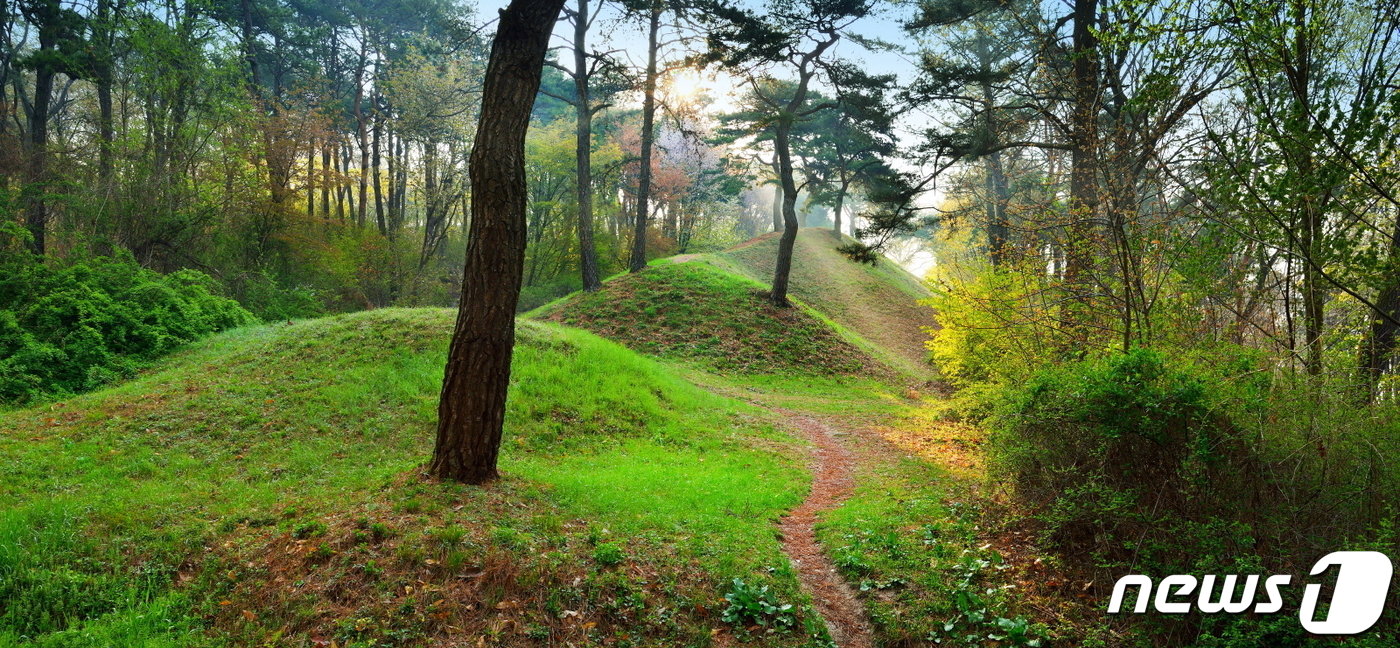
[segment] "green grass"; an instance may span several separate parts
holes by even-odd
[[[342,645],[418,645],[444,633],[481,631],[496,645],[527,645],[548,637],[585,644],[689,645],[708,642],[711,630],[743,633],[718,620],[721,589],[735,576],[770,585],[785,600],[803,601],[772,531],[773,518],[803,498],[806,478],[789,437],[774,431],[757,410],[697,388],[668,368],[591,334],[537,322],[521,321],[500,482],[485,490],[423,480],[418,473],[430,450],[437,393],[453,312],[428,309],[391,309],[318,320],[240,329],[208,339],[126,384],[42,407],[0,414],[0,624],[0,646],[306,644],[333,637]],[[774,645],[796,645],[808,640],[799,632],[771,638]]]
[[[588,330],[620,342],[637,351],[669,359],[687,361],[711,369],[729,372],[852,375],[872,369],[870,357],[844,339],[816,313],[804,308],[781,309],[771,306],[762,295],[763,285],[708,263],[653,264],[642,273],[618,277],[592,293],[579,293],[531,314]]]

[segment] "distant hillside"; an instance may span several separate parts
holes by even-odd
[[[924,343],[928,336],[925,328],[935,326],[931,310],[917,302],[930,296],[921,281],[894,263],[883,258],[874,266],[852,262],[834,249],[846,239],[827,229],[806,228],[800,231],[796,242],[791,280],[792,294],[873,346],[872,355],[911,377],[924,378],[931,374]],[[723,261],[730,261],[737,270],[759,282],[771,282],[776,256],[779,234],[771,233],[746,242],[717,255]]]
[[[586,329],[642,352],[672,359],[690,360],[714,369],[761,373],[794,372],[824,374],[858,374],[878,369],[870,357],[844,338],[827,322],[803,308],[779,309],[766,301],[763,284],[713,265],[710,257],[705,256],[678,263],[659,263],[638,274],[623,275],[606,282],[601,290],[593,293],[578,293],[536,311],[532,316]]]

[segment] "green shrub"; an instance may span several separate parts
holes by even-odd
[[[219,284],[200,272],[185,269],[165,276],[141,267],[127,254],[115,257],[98,257],[60,268],[24,250],[21,236],[11,227],[0,231],[0,403],[20,404],[48,396],[82,392],[131,374],[157,358],[193,340],[218,331],[255,322],[256,318],[234,301],[219,295]]]
[[[290,286],[279,280],[270,272],[264,270],[241,275],[230,287],[240,303],[259,318],[266,321],[280,321],[321,316],[327,313],[322,297],[316,290],[303,286]]]
[[[1140,542],[1145,530],[1188,521],[1207,524],[1219,516],[1226,517],[1255,490],[1240,476],[1257,463],[1227,415],[1207,398],[1209,378],[1168,365],[1161,353],[1137,349],[1126,355],[1047,367],[1022,384],[1005,388],[999,411],[993,419],[996,468],[1013,483],[1019,497],[1040,509],[1049,541],[1070,552],[1096,551],[1110,558],[1115,552],[1144,551],[1149,543]],[[1190,550],[1166,540],[1155,547],[1168,554]]]

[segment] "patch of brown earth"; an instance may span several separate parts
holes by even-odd
[[[874,644],[869,620],[853,589],[843,580],[817,542],[814,527],[821,513],[836,507],[852,493],[854,486],[854,458],[837,437],[838,433],[820,421],[809,417],[789,415],[789,420],[795,429],[816,446],[812,463],[813,478],[811,490],[806,499],[779,522],[784,548],[798,574],[801,586],[813,599],[815,608],[825,621],[830,635],[837,645],[843,648],[873,648]]]

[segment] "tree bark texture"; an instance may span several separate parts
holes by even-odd
[[[564,0],[514,0],[501,13],[485,77],[477,134],[468,166],[472,189],[471,218],[461,302],[445,370],[435,448],[429,471],[435,476],[477,485],[497,478],[497,460],[504,422],[514,340],[514,313],[521,286],[526,243],[527,190],[524,163],[525,138],[550,35]]]

